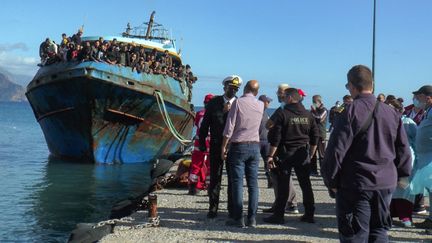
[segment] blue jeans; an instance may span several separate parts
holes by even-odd
[[[256,217],[258,205],[258,169],[260,154],[260,148],[259,143],[232,143],[228,152],[227,159],[227,163],[230,168],[230,173],[232,204],[232,218],[236,220],[242,219],[243,215],[243,178],[245,174],[248,190],[248,219],[250,220]]]

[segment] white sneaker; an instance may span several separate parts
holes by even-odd
[[[415,211],[414,210],[413,214],[420,215],[427,215],[428,214],[427,210],[423,209],[425,210]]]

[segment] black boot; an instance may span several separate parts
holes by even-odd
[[[197,193],[196,184],[194,183],[195,184],[190,184],[189,186],[189,190],[188,194],[191,195],[196,195]]]

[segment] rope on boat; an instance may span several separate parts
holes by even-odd
[[[165,123],[168,128],[172,134],[181,144],[186,145],[187,145],[193,141],[189,140],[183,137],[176,129],[170,117],[166,108],[163,96],[161,92],[156,90],[155,89],[154,93],[160,112]]]

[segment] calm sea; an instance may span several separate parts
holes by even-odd
[[[64,242],[68,240],[69,234],[75,227],[77,223],[86,222],[97,222],[108,218],[111,207],[116,202],[131,196],[135,196],[149,189],[149,176],[144,172],[149,170],[144,164],[124,165],[101,165],[85,163],[75,163],[49,159],[49,154],[42,131],[39,126],[28,103],[0,103],[0,242]]]

